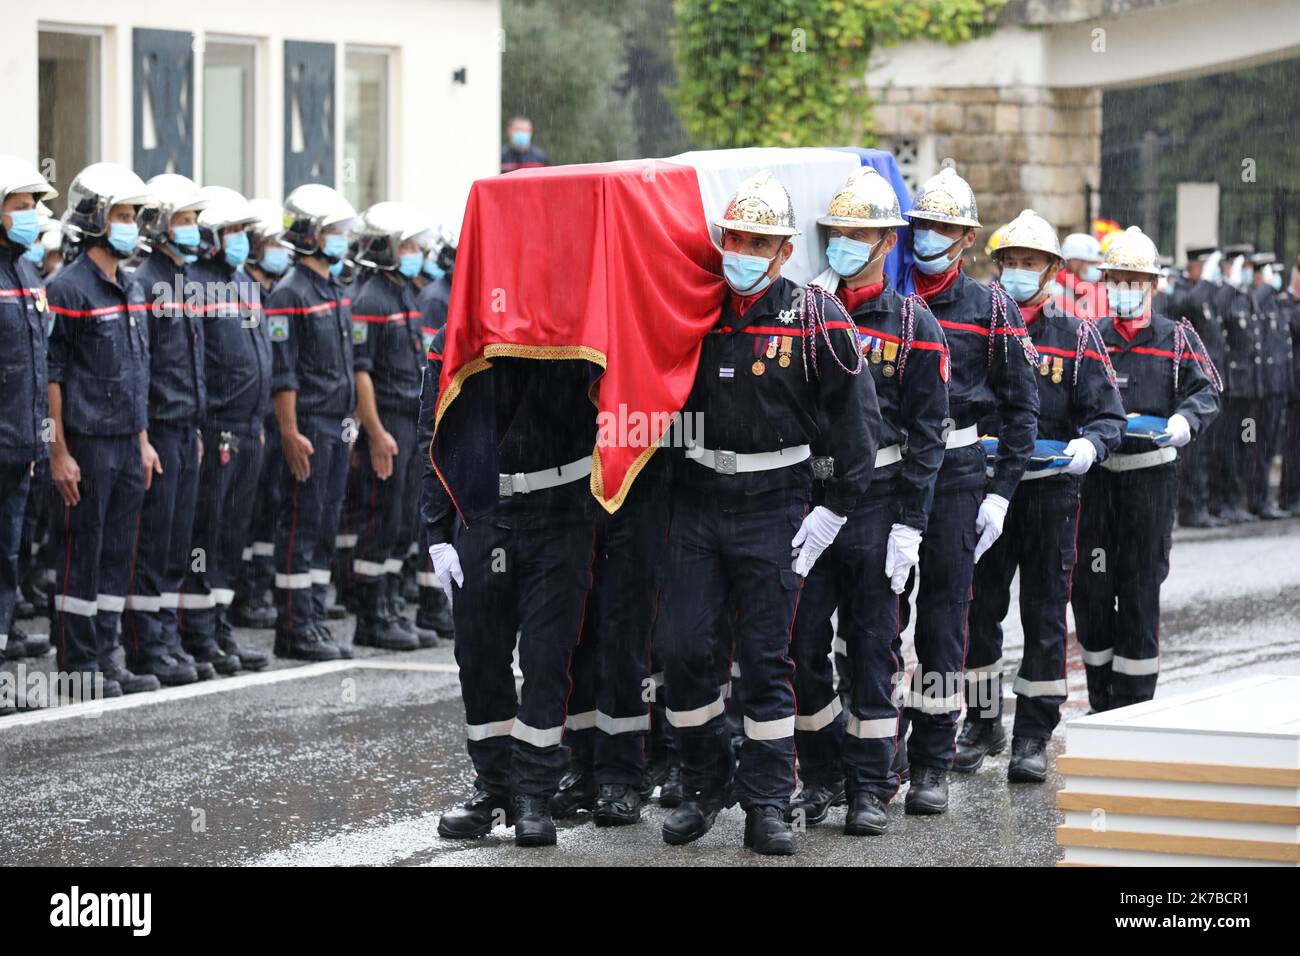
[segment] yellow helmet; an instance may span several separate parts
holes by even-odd
[[[996,229],[990,236],[985,247],[985,254],[991,258],[996,251],[1000,248],[1008,226],[1005,224]]]

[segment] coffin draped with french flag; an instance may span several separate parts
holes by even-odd
[[[803,284],[826,270],[825,235],[815,223],[854,168],[870,164],[893,184],[905,211],[911,202],[894,158],[885,151],[853,148],[752,148],[685,153],[671,158],[523,170],[473,183],[461,231],[446,330],[431,458],[466,521],[494,507],[498,489],[491,374],[492,358],[585,359],[597,367],[598,376],[591,390],[592,414],[652,423],[609,444],[603,431],[592,451],[591,493],[611,513],[618,509],[665,432],[664,423],[682,409],[694,382],[702,338],[719,318],[726,287],[721,275],[720,231],[712,225],[742,181],[763,169],[771,170],[790,192],[801,233],[782,274]],[[910,244],[903,235],[886,263],[886,274],[900,291],[910,292]]]

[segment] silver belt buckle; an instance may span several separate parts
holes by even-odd
[[[514,492],[513,481],[513,476],[509,474],[499,474],[499,496],[504,497],[512,496]]]
[[[714,470],[720,474],[733,475],[737,473],[737,454],[733,451],[715,451],[715,457]]]

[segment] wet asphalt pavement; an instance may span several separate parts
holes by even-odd
[[[1007,785],[1005,755],[990,759],[974,777],[952,776],[951,811],[939,818],[905,818],[900,795],[890,806],[890,831],[881,838],[844,838],[842,808],[803,836],[795,858],[768,860],[741,849],[742,812],[730,808],[705,838],[685,848],[667,848],[658,835],[663,811],[651,806],[639,827],[599,831],[585,818],[562,824],[558,849],[516,850],[507,828],[472,843],[445,842],[436,835],[437,816],[467,794],[472,775],[463,742],[463,717],[451,648],[447,645],[400,656],[358,648],[356,661],[311,665],[275,662],[267,672],[109,701],[95,717],[60,708],[0,718],[0,860],[27,865],[326,864],[415,865],[791,865],[935,864],[1050,865],[1060,857],[1054,840],[1056,776],[1043,786]],[[1171,577],[1165,584],[1159,695],[1182,692],[1253,674],[1300,672],[1300,519],[1238,528],[1176,534]],[[1084,678],[1076,642],[1070,643],[1068,719],[1087,710]],[[1007,624],[1006,654],[1013,674],[1021,635],[1014,610]],[[239,638],[270,650],[270,632],[242,632]],[[26,668],[53,666],[53,655]],[[45,620],[23,623],[40,632]]]

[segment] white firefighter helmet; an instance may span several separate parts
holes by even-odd
[[[265,198],[255,198],[248,201],[249,206],[257,217],[252,227],[253,238],[261,243],[280,238],[285,231],[284,216],[284,209],[278,202]]]
[[[799,235],[791,199],[787,190],[771,171],[764,169],[742,182],[719,219],[713,221],[720,229],[789,237]]]
[[[315,255],[320,249],[322,233],[329,227],[339,227],[345,233],[353,231],[358,224],[356,211],[341,194],[332,188],[322,184],[310,183],[297,187],[286,198],[284,204],[286,230],[283,237],[294,250],[305,255]]]
[[[401,244],[413,240],[423,248],[434,232],[433,223],[415,207],[403,202],[385,201],[368,207],[361,215],[360,224],[356,232],[356,262],[365,267],[386,270],[397,269]]]
[[[125,205],[136,207],[137,216],[141,208],[155,206],[156,201],[147,185],[130,169],[115,163],[101,162],[90,165],[77,174],[68,189],[65,229],[73,239],[105,236],[109,230],[109,212],[114,206]]]
[[[819,225],[841,228],[886,227],[905,226],[908,222],[901,217],[899,200],[893,186],[871,166],[865,166],[854,171],[830,202],[826,215],[818,219]]]
[[[1096,263],[1100,263],[1103,258],[1101,244],[1095,237],[1087,233],[1074,233],[1067,236],[1061,245],[1061,255],[1066,260],[1079,260]]]
[[[1122,233],[1118,233],[1108,246],[1100,266],[1101,270],[1111,270],[1137,272],[1157,276],[1161,271],[1158,252],[1154,243],[1138,226],[1131,226]]]
[[[231,226],[249,226],[258,221],[257,212],[243,195],[229,187],[209,186],[200,190],[206,201],[205,207],[200,213],[198,219],[201,240],[200,247],[209,252],[220,250],[225,245],[221,237],[224,230]]]
[[[971,227],[980,227],[974,193],[968,183],[958,175],[953,167],[947,166],[924,183],[913,198],[912,207],[905,214],[908,219],[922,219]]]
[[[157,205],[145,210],[140,217],[140,229],[146,240],[152,242],[168,242],[172,215],[185,211],[201,211],[206,207],[208,200],[197,185],[189,178],[180,174],[164,173],[151,178],[147,185],[157,201]]]
[[[34,195],[38,201],[52,199],[58,196],[58,191],[52,187],[34,165],[16,156],[9,154],[0,154],[0,204],[12,193],[29,193]]]
[[[1030,209],[1026,209],[1002,229],[1002,234],[995,252],[1000,253],[1008,249],[1016,248],[1040,251],[1058,259],[1062,259],[1062,249],[1055,230],[1047,221]]]

